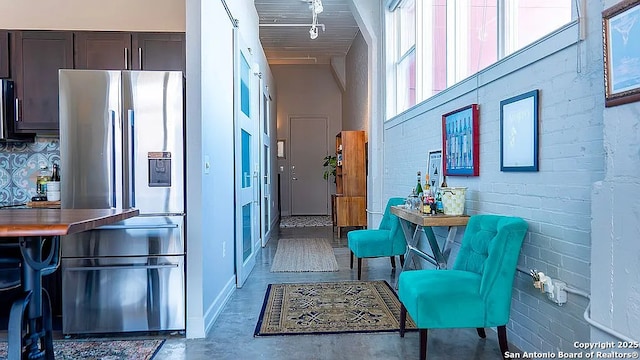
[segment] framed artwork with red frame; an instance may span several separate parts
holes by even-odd
[[[442,115],[443,159],[442,164],[444,176],[479,176],[479,108],[478,104],[473,104]]]

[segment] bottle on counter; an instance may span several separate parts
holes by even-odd
[[[435,214],[435,200],[434,195],[429,182],[429,177],[428,174],[425,178],[424,198],[423,203],[423,213],[430,214]]]
[[[53,166],[51,177],[51,181],[58,182],[60,181],[59,171],[59,167],[58,164],[53,164],[52,168]]]
[[[423,195],[423,189],[421,183],[421,173],[419,170],[417,173],[417,184],[415,189],[415,193],[418,197],[422,197]]]
[[[47,182],[51,180],[51,173],[50,173],[47,165],[41,165],[37,176],[36,183],[36,188],[38,196],[46,196],[47,188]]]
[[[446,178],[443,173],[443,179],[440,188],[439,187],[438,192],[436,195],[436,212],[439,213],[444,213],[444,208],[442,200],[442,193],[443,189],[447,187]]]

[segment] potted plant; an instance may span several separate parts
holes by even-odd
[[[329,176],[333,176],[334,184],[335,182],[337,160],[336,156],[332,155],[328,155],[323,158],[323,164],[324,170],[323,177],[326,181],[329,177]]]

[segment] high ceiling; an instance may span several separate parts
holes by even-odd
[[[270,64],[327,64],[332,56],[342,56],[346,55],[358,31],[358,26],[352,14],[348,4],[348,0],[322,0],[323,10],[318,16],[318,37],[312,41],[309,32],[312,21],[312,11],[310,7],[310,0],[254,0],[255,6],[258,13],[260,26],[260,39],[268,60]],[[324,24],[324,32],[321,25]]]

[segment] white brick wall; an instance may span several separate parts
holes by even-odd
[[[476,102],[480,106],[480,177],[447,177],[448,186],[467,186],[467,214],[488,213],[520,216],[529,223],[529,232],[522,248],[519,263],[521,269],[535,268],[584,292],[590,292],[591,190],[593,183],[604,178],[604,161],[602,112],[603,102],[602,63],[595,58],[601,48],[596,19],[588,27],[593,29],[586,41],[576,45],[577,27],[566,30],[573,33],[554,36],[514,57],[481,73],[479,79],[474,78],[447,91],[457,95],[442,94],[385,123],[384,142],[384,197],[408,195],[414,185],[417,171],[425,173],[428,151],[441,148],[441,115]],[[514,285],[512,313],[509,325],[509,340],[524,351],[575,351],[573,341],[590,341],[590,328],[582,316],[589,300],[570,294],[568,303],[561,307],[552,303],[532,285],[530,276],[518,271]],[[500,101],[534,89],[539,89],[539,172],[500,172]],[[522,59],[535,59],[521,68]],[[565,38],[574,39],[564,47]]]

